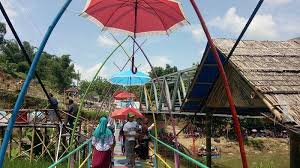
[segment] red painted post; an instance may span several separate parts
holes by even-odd
[[[204,20],[194,0],[190,0],[191,3],[197,15],[202,26],[208,41],[210,47],[212,52],[213,52],[215,60],[216,60],[221,77],[225,88],[229,103],[233,120],[234,124],[235,132],[237,136],[239,144],[240,152],[242,160],[243,168],[248,168],[247,160],[245,151],[244,147],[243,138],[241,132],[239,121],[237,115],[236,109],[235,107],[233,98],[231,92],[228,80],[225,73],[221,60],[212,40],[209,32],[206,25]]]

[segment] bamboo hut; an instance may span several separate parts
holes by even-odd
[[[277,122],[290,131],[290,167],[293,168],[300,165],[300,73],[300,40],[295,39],[287,41],[256,41],[252,40],[246,41],[241,41],[230,58],[228,64],[226,64],[227,56],[235,42],[234,40],[222,39],[215,39],[214,41],[217,48],[227,74],[237,110],[239,115],[251,115],[251,113],[258,115],[262,115]],[[210,112],[215,112],[219,109],[227,109],[228,114],[230,114],[227,97],[224,89],[223,84],[218,76],[218,70],[212,54],[207,46],[201,62],[198,67],[194,79],[182,106],[181,111],[192,111],[207,112],[209,111],[204,109],[210,109]]]

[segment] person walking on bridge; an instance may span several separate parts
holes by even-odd
[[[134,168],[135,166],[135,161],[136,157],[135,150],[134,151],[136,144],[136,137],[138,136],[137,131],[137,127],[138,125],[136,121],[134,121],[134,117],[135,117],[132,113],[128,113],[128,120],[125,124],[123,128],[124,134],[126,138],[125,143],[125,149],[126,157],[128,160],[129,161],[128,166]]]
[[[58,119],[58,117],[55,111],[57,111],[58,107],[58,102],[56,98],[54,97],[52,93],[49,93],[50,98],[49,101],[49,105],[50,103],[49,107],[52,109],[49,111],[49,118],[51,122],[56,122]]]
[[[110,168],[111,164],[112,154],[114,146],[114,136],[112,132],[107,126],[108,120],[106,117],[101,117],[98,125],[93,133],[92,139],[92,143],[94,147],[92,161],[92,168]]]
[[[71,99],[69,99],[69,104],[67,112],[67,124],[69,124],[70,128],[73,129],[74,125],[75,116],[76,116],[78,111],[78,107],[76,103],[73,103],[75,102]]]

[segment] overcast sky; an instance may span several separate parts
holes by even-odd
[[[101,32],[101,29],[96,25],[88,20],[79,16],[84,7],[86,0],[73,0],[67,11],[58,24],[51,36],[45,50],[50,53],[59,55],[66,54],[70,54],[71,58],[74,62],[76,69],[80,71],[82,79],[90,79],[104,60],[112,50],[116,47],[116,43],[108,32]],[[175,65],[180,69],[190,68],[193,62],[200,62],[206,44],[206,40],[195,14],[188,0],[181,1],[187,19],[192,24],[180,28],[168,36],[149,36],[137,39],[140,43],[146,40],[143,47],[152,62],[155,66],[163,66],[167,64]],[[300,0],[266,0],[248,30],[244,39],[267,40],[286,40],[300,36]],[[14,24],[21,40],[28,41],[35,46],[39,46],[42,38],[53,18],[65,1],[63,0],[1,0]],[[195,0],[204,16],[211,34],[215,38],[236,38],[255,7],[258,0]],[[105,66],[100,76],[107,77],[118,71],[114,63],[121,67],[127,59],[126,55],[120,49]],[[149,67],[142,55],[139,52],[136,57],[136,64],[140,66],[139,70],[145,71],[149,71]],[[128,41],[125,46],[129,53],[131,52],[132,41]],[[127,36],[120,34],[117,35],[118,40],[122,40]],[[10,31],[5,38],[13,38]],[[5,21],[1,15],[1,21]],[[130,69],[129,65],[126,69]]]

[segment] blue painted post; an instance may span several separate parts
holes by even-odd
[[[153,139],[154,147],[154,168],[157,168],[158,167],[157,156],[156,158],[157,150],[157,143],[155,139]]]
[[[43,41],[42,41],[38,50],[34,58],[32,63],[25,81],[19,94],[17,98],[16,103],[12,112],[12,114],[5,132],[2,145],[0,151],[0,167],[2,168],[6,152],[7,147],[11,136],[13,127],[16,120],[17,114],[19,111],[23,102],[31,80],[34,74],[41,55],[46,44],[54,28],[67,8],[71,2],[73,0],[67,0],[49,27],[44,37]]]
[[[92,144],[93,143],[89,142],[88,147],[88,156],[92,151]],[[91,168],[91,160],[92,156],[88,158],[87,168]]]

